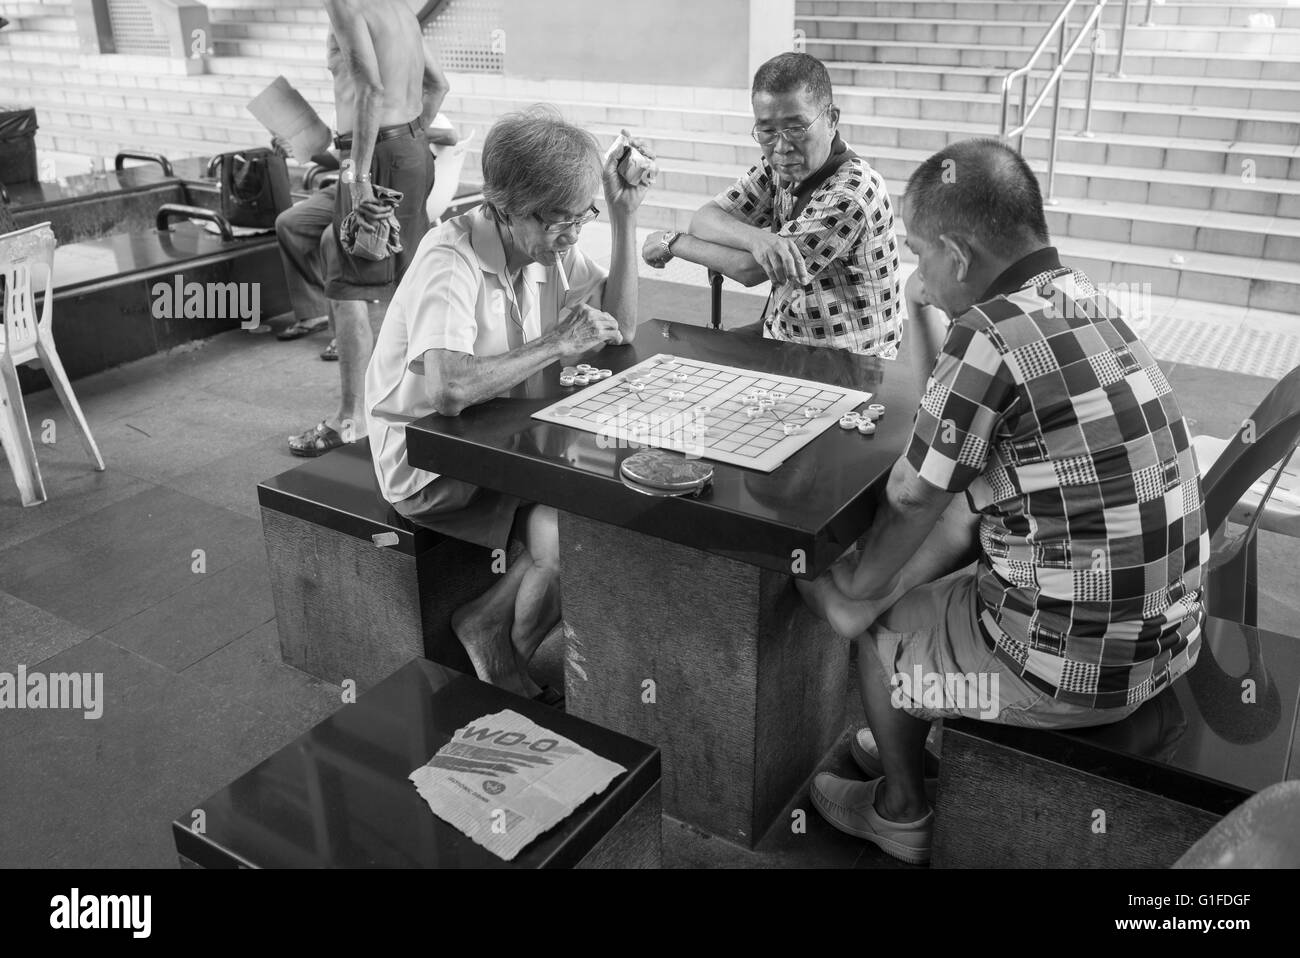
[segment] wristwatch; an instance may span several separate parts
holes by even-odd
[[[663,249],[665,259],[665,263],[673,258],[672,250],[671,249],[672,245],[681,235],[681,231],[666,231],[661,238],[661,245]]]

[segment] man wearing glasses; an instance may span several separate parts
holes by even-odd
[[[661,267],[674,257],[706,266],[750,287],[769,279],[773,286],[761,320],[764,337],[893,357],[899,345],[905,313],[899,282],[899,252],[889,194],[879,174],[846,146],[837,131],[840,111],[833,103],[829,77],[822,62],[804,53],[784,53],[764,63],[755,74],[752,88],[753,136],[762,148],[760,160],[732,186],[698,210],[687,233],[655,232],[645,243],[642,255],[651,266]]]
[[[422,242],[386,313],[365,378],[365,409],[375,471],[385,499],[408,520],[454,538],[509,552],[512,541],[522,542],[522,553],[488,591],[452,614],[452,626],[482,680],[533,698],[545,693],[528,676],[527,666],[539,644],[559,619],[557,518],[555,510],[412,466],[407,461],[405,425],[434,412],[448,417],[501,395],[556,361],[633,339],[637,322],[636,214],[648,186],[631,187],[617,172],[613,156],[603,164],[593,136],[563,121],[553,109],[541,107],[501,118],[486,135],[482,157],[484,204],[431,230]],[[578,248],[579,233],[598,213],[591,200],[602,186],[613,235],[609,273]]]

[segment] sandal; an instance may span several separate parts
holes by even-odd
[[[337,346],[337,340],[333,339],[329,344],[320,354],[320,358],[325,361],[339,361],[339,356]]]
[[[337,431],[327,425],[326,421],[321,421],[318,425],[297,436],[288,438],[291,453],[296,456],[313,458],[344,445],[345,441]]]
[[[296,321],[276,334],[276,339],[283,341],[294,340],[318,331],[328,325],[328,317],[323,316],[315,319],[303,321]]]

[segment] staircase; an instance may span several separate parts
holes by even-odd
[[[1077,54],[1065,81],[1055,203],[1048,220],[1062,253],[1100,282],[1149,284],[1154,294],[1300,314],[1300,4],[1171,0],[1153,8],[1155,28],[1137,27],[1144,1],[1135,0],[1122,78],[1113,78],[1114,55],[1099,60],[1090,137],[1080,137],[1088,57]],[[109,155],[126,146],[159,150],[174,156],[202,154],[269,139],[244,104],[281,72],[332,122],[331,87],[323,62],[327,19],[318,0],[215,0],[208,4],[213,33],[207,75],[188,76],[173,62],[145,57],[85,56],[79,52],[68,2],[25,2],[4,7],[13,24],[0,32],[0,86],[8,100],[36,105],[41,124],[37,148],[62,154]],[[997,135],[1001,75],[1023,64],[1062,4],[1000,0],[799,0],[797,24],[807,51],[828,62],[846,140],[880,171],[897,196],[917,163],[945,144],[964,137]],[[641,215],[642,226],[683,228],[698,205],[730,183],[755,158],[747,91],[560,81],[526,81],[488,73],[450,74],[453,89],[443,110],[479,143],[495,116],[541,100],[554,103],[607,144],[624,126],[653,141],[664,173]],[[1045,176],[1049,119],[1045,108],[1024,142],[1027,158]],[[1105,19],[1108,48],[1116,46],[1121,3],[1115,0]],[[478,157],[472,153],[464,176],[476,177]]]

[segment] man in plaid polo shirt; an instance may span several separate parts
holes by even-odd
[[[767,280],[773,285],[761,319],[764,337],[894,357],[901,341],[904,315],[899,276],[900,260],[889,193],[879,174],[845,145],[837,130],[841,110],[833,104],[831,82],[822,62],[804,53],[783,53],[761,65],[755,75],[751,94],[755,123],[751,133],[763,150],[758,162],[733,185],[698,210],[687,233],[655,232],[643,246],[645,262],[660,268],[675,257],[711,268],[749,287]]]
[[[936,153],[912,174],[904,203],[908,245],[917,255],[925,294],[954,321],[930,376],[906,453],[895,465],[862,551],[800,591],[844,635],[858,635],[861,689],[870,726],[850,743],[853,756],[872,781],[857,782],[822,773],[812,785],[813,802],[834,825],[908,861],[927,862],[933,818],[924,785],[925,739],[934,718],[961,716],[1050,729],[1106,724],[1126,717],[1194,665],[1200,645],[1201,573],[1210,551],[1197,473],[1183,412],[1160,368],[1114,307],[1083,274],[1063,266],[1049,240],[1037,180],[1017,152],[995,140],[967,140]],[[975,571],[956,572],[975,559]]]

